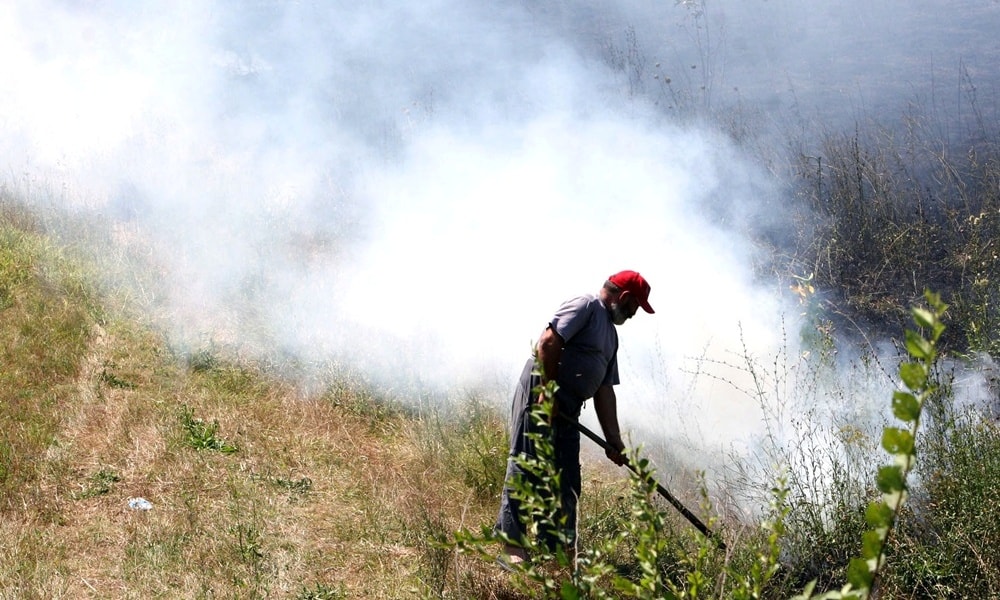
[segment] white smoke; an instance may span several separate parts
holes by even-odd
[[[772,123],[812,98],[819,113],[842,119],[854,109],[844,97],[869,101],[883,75],[866,49],[836,45],[846,30],[891,44],[888,15],[904,14],[915,29],[928,22],[896,1],[855,11],[825,6],[818,12],[793,2],[727,2],[705,14],[692,12],[700,3],[543,4],[435,1],[427,3],[283,2],[93,3],[23,0],[0,5],[0,157],[15,189],[27,178],[62,192],[55,200],[127,225],[159,249],[164,283],[154,304],[170,313],[174,343],[190,347],[212,340],[235,341],[261,357],[279,353],[307,364],[342,361],[385,383],[445,392],[500,381],[510,385],[552,310],[571,295],[596,291],[608,274],[625,268],[639,270],[652,282],[655,316],[641,314],[622,328],[621,420],[636,429],[655,423],[665,436],[694,424],[705,443],[726,443],[760,429],[759,408],[728,384],[691,384],[691,372],[711,364],[724,365],[714,382],[748,376],[730,367],[736,357],[797,353],[798,310],[783,284],[758,285],[752,269],[757,256],[746,230],[781,213],[780,183],[711,127],[676,117],[683,103],[742,103],[773,110]],[[882,54],[915,61],[912,44],[899,43]],[[834,85],[838,112],[819,110]],[[995,8],[978,5],[979,17],[998,18]]]

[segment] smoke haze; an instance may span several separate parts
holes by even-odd
[[[1000,6],[990,1],[812,3],[771,1],[688,2],[267,2],[69,2],[17,0],[0,5],[0,152],[7,188],[71,209],[96,214],[156,248],[164,284],[151,304],[170,316],[171,338],[182,349],[220,340],[263,357],[281,355],[305,364],[342,363],[399,389],[450,393],[487,384],[502,401],[550,313],[568,296],[596,291],[608,274],[629,267],[650,280],[656,316],[641,314],[621,328],[623,385],[618,389],[623,423],[636,430],[691,435],[709,444],[730,442],[757,430],[760,410],[743,392],[746,374],[728,367],[746,354],[761,357],[796,351],[799,307],[785,282],[759,283],[753,270],[759,251],[746,235],[758,227],[784,228],[782,183],[707,122],[689,116],[742,106],[763,132],[848,123],[864,112],[889,114],[916,100],[948,113],[967,105],[960,77],[977,82],[981,107],[995,111],[993,72],[999,58]],[[714,364],[720,372],[694,378]]]

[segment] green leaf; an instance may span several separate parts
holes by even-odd
[[[866,560],[858,558],[852,558],[847,569],[847,580],[854,587],[867,590],[871,587],[874,577]]]
[[[913,357],[917,359],[927,359],[931,357],[932,351],[931,344],[919,334],[911,330],[906,330],[905,335],[907,352]]]
[[[876,481],[878,489],[885,494],[890,494],[894,492],[898,492],[904,489],[904,480],[902,470],[897,466],[883,466],[878,469]]]
[[[893,413],[899,419],[906,422],[913,422],[918,421],[921,409],[921,405],[914,395],[907,392],[897,391],[893,393],[892,405]]]
[[[934,292],[929,289],[925,289],[923,295],[927,301],[929,305],[933,307],[940,312],[947,306],[942,303],[940,297],[940,293]]]
[[[892,523],[893,511],[884,503],[879,501],[870,503],[866,511],[866,522],[873,527],[887,527]]]
[[[914,307],[911,311],[913,317],[916,324],[922,328],[930,330],[933,329],[934,325],[937,321],[936,316],[930,311],[926,309],[918,307]]]
[[[900,454],[909,455],[913,454],[915,441],[913,435],[910,431],[891,427],[884,428],[882,439],[882,447],[891,454]]]
[[[561,598],[564,600],[578,600],[580,597],[579,590],[569,581],[564,581],[561,590]]]
[[[862,537],[862,549],[861,558],[870,559],[878,557],[883,547],[884,539],[880,532],[876,530],[871,530],[864,533]]]
[[[911,362],[907,362],[900,365],[899,372],[904,384],[911,390],[921,390],[925,388],[928,376],[928,370],[926,365],[922,363]]]

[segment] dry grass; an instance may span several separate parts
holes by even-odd
[[[314,398],[253,366],[216,357],[198,366],[173,354],[154,330],[123,315],[107,314],[83,291],[84,270],[45,245],[44,235],[24,229],[31,224],[8,207],[0,215],[0,234],[5,238],[0,257],[2,391],[0,454],[0,598],[287,598],[328,597],[395,598],[442,594],[444,587],[474,590],[468,598],[505,585],[492,570],[474,563],[462,568],[461,582],[454,575],[455,557],[429,543],[462,526],[476,528],[492,520],[493,500],[479,500],[457,475],[416,442],[427,435],[424,424],[348,380]],[[190,417],[218,425],[213,434],[238,449],[232,453],[193,448],[184,425],[184,409]],[[154,506],[149,512],[130,509],[128,500],[137,497],[147,498]]]
[[[216,372],[192,373],[168,357],[129,350],[157,348],[149,333],[127,327],[94,328],[73,393],[64,398],[53,442],[40,458],[34,502],[11,508],[5,516],[0,581],[9,597],[290,597],[317,584],[357,597],[407,597],[418,591],[426,520],[444,532],[454,500],[468,494],[430,472],[408,442],[406,422],[398,415],[384,416],[382,426],[374,430],[363,416],[350,415],[329,398],[303,398],[290,386],[250,373],[246,380],[253,383],[254,394],[218,393]],[[207,420],[219,420],[219,434],[240,449],[231,455],[185,447],[177,409],[183,404]],[[128,509],[128,498],[146,497],[155,507],[147,512]],[[92,491],[101,472],[115,474],[104,493]],[[115,380],[131,386],[111,387],[107,384],[108,365],[114,365]]]

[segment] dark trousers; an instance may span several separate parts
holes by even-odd
[[[529,359],[523,370],[513,397],[510,430],[510,449],[501,503],[495,530],[506,534],[514,540],[524,540],[525,529],[521,519],[520,502],[511,496],[513,477],[528,477],[513,458],[520,455],[535,457],[534,443],[526,434],[535,432],[552,436],[555,455],[555,465],[560,474],[560,491],[562,515],[566,517],[565,528],[570,540],[576,541],[577,503],[581,490],[581,474],[579,458],[580,446],[580,433],[572,424],[558,418],[552,426],[538,426],[531,422],[530,412],[538,396],[532,391],[541,383],[538,375],[533,375],[534,361]],[[566,396],[557,391],[556,400],[560,414],[574,421],[579,417],[581,403],[577,400]],[[543,532],[542,542],[551,548],[553,540],[551,532]]]

